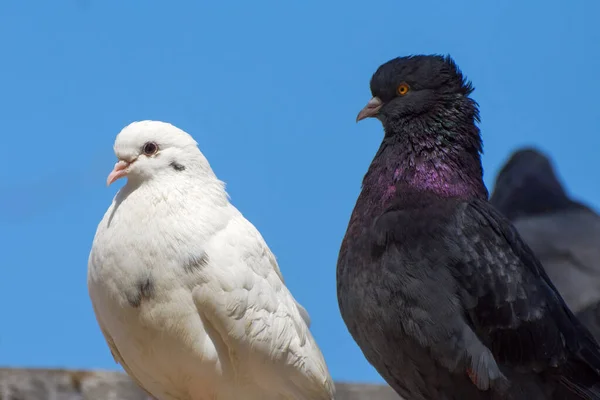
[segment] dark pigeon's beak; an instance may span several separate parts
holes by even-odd
[[[371,117],[376,117],[379,111],[383,105],[383,102],[377,97],[372,97],[369,101],[365,107],[361,110],[357,116],[356,123],[363,119]]]

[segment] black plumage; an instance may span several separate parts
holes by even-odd
[[[498,174],[490,202],[509,219],[538,258],[570,309],[575,312],[581,322],[593,333],[597,340],[600,336],[600,216],[592,209],[579,201],[571,199],[561,183],[549,158],[537,149],[525,148],[514,152]]]
[[[449,56],[413,56],[394,59],[379,67],[371,80],[372,99],[356,118],[376,117],[383,123],[385,137],[364,178],[361,192],[354,209],[340,251],[337,268],[337,287],[340,310],[347,327],[368,360],[401,396],[413,400],[528,399],[600,399],[600,348],[567,307],[534,255],[508,220],[487,202],[488,193],[483,182],[480,156],[482,144],[478,127],[478,106],[469,96],[473,89]]]

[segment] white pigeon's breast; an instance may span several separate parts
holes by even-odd
[[[98,229],[90,257],[88,276],[89,291],[99,323],[105,334],[108,342],[112,341],[124,368],[148,391],[160,400],[232,400],[238,398],[224,379],[220,359],[219,343],[208,333],[192,299],[193,283],[186,268],[194,267],[190,262],[202,263],[202,241],[190,234],[180,231],[175,239],[177,246],[164,245],[175,238],[168,236],[170,232],[150,218],[143,226],[122,218],[125,212],[111,215],[111,207]],[[181,248],[188,249],[188,253],[182,253]],[[148,232],[160,233],[151,236]]]
[[[114,296],[113,290],[118,284],[90,279],[89,288],[98,320],[102,328],[110,338],[123,361],[121,366],[149,392],[159,400],[235,400],[242,399],[255,400],[264,399],[264,393],[252,395],[253,386],[236,387],[231,380],[231,371],[224,370],[229,364],[229,352],[218,335],[205,325],[192,298],[192,292],[185,286],[174,287],[170,285],[164,288],[159,281],[140,281],[137,295]]]
[[[175,284],[175,276],[162,278],[161,267],[155,265],[156,271],[142,269],[139,264],[133,262],[130,269],[110,262],[91,267],[101,274],[95,274],[91,270],[88,284],[98,321],[108,337],[112,340],[126,370],[137,379],[144,388],[160,400],[191,400],[218,399],[213,394],[219,392],[222,371],[216,346],[206,330],[193,301],[188,286]],[[201,393],[207,397],[190,397],[189,393]]]
[[[138,303],[152,291],[152,300],[159,302],[167,301],[172,292],[184,287],[191,288],[193,276],[189,275],[189,269],[202,265],[205,250],[206,238],[215,232],[207,230],[201,222],[201,218],[172,213],[173,204],[166,200],[158,204],[135,198],[136,191],[121,202],[113,203],[98,226],[89,261],[89,280],[102,286],[102,290],[122,307],[132,306],[136,308]],[[218,230],[219,224],[215,224],[214,230]]]
[[[198,315],[189,293],[173,292],[171,301],[157,302],[149,298],[144,298],[138,307],[130,306],[123,307],[112,299],[101,285],[91,284],[90,289],[99,322],[110,338],[123,362],[123,367],[148,391],[160,400],[194,400],[215,399],[214,394],[219,392],[222,379],[219,358],[215,345],[205,330],[202,321]],[[202,394],[202,397],[191,397],[191,394]]]

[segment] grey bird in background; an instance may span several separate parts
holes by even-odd
[[[600,216],[589,207],[569,197],[558,178],[551,162],[547,156],[534,148],[524,148],[515,152],[500,171],[496,179],[495,186],[490,202],[513,222],[518,231],[540,260],[551,279],[573,312],[577,313],[580,319],[592,332],[598,341],[600,337],[600,328],[598,316],[598,303],[600,299]]]

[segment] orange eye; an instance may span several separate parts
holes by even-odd
[[[403,96],[405,95],[409,92],[409,88],[408,84],[404,83],[401,83],[397,88],[397,94],[401,96]]]

